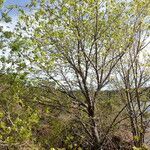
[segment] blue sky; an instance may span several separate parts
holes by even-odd
[[[10,5],[15,4],[19,5],[23,5],[29,2],[29,0],[5,0],[4,7]]]
[[[31,1],[29,0],[5,0],[3,7],[4,10],[7,6],[11,5],[15,5],[24,6],[29,2]],[[10,15],[13,17],[17,16],[17,11],[11,11]]]
[[[18,19],[18,14],[17,10],[12,10],[11,12],[10,10],[9,16],[11,16],[12,20],[12,22],[10,23],[6,23],[2,21],[1,23],[0,21],[0,26],[2,26],[7,30],[13,30],[14,27]],[[3,5],[2,10],[4,10],[8,7],[7,6],[11,5],[15,5],[24,6],[32,0],[5,0],[4,4]],[[8,26],[9,28],[10,29],[7,28]]]

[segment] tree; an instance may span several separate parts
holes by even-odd
[[[86,135],[87,135],[89,144],[92,149],[98,149],[103,146],[107,136],[102,132],[100,123],[98,125],[99,116],[95,113],[98,108],[96,107],[100,91],[104,89],[109,84],[111,75],[115,67],[122,58],[132,47],[134,43],[134,36],[139,27],[139,18],[143,20],[145,19],[148,13],[148,1],[146,0],[141,2],[137,1],[123,2],[114,1],[107,0],[103,1],[99,0],[86,0],[80,1],[76,0],[74,1],[70,0],[58,1],[55,0],[49,1],[44,0],[40,2],[34,1],[26,7],[35,8],[35,12],[26,13],[22,9],[20,12],[20,20],[16,27],[16,37],[11,46],[13,52],[19,55],[20,58],[26,58],[32,64],[32,68],[28,68],[35,75],[39,78],[43,78],[50,82],[55,82],[55,88],[60,92],[67,95],[69,100],[80,110],[76,117],[83,127]],[[138,14],[144,10],[143,16]],[[80,91],[80,97],[78,94],[76,91]],[[22,43],[20,48],[20,43]]]
[[[148,59],[147,55],[149,54],[147,52],[144,59],[143,61],[143,56],[142,56],[145,50],[145,48],[148,52],[147,46],[149,45],[149,41],[147,41],[147,36],[149,35],[149,31],[147,30],[143,30],[143,26],[145,26],[140,17],[138,28],[135,33],[134,39],[134,43],[132,47],[119,61],[119,62],[116,67],[116,73],[115,73],[113,81],[118,90],[122,89],[120,93],[121,94],[121,98],[123,102],[127,106],[126,109],[129,117],[131,130],[133,137],[134,145],[137,147],[142,147],[144,143],[146,130],[148,124],[147,122],[148,118],[145,118],[147,113],[147,109],[149,108],[149,98],[147,95],[147,91],[149,87],[150,75],[149,70]],[[143,12],[139,15],[143,15],[144,11]]]

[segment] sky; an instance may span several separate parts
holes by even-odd
[[[3,7],[4,10],[7,6],[11,5],[15,5],[24,6],[31,0],[5,0]],[[11,10],[10,15],[13,17],[17,16],[17,11],[12,11]]]
[[[29,0],[5,0],[4,7],[10,5],[15,4],[19,5],[23,5],[29,2]]]
[[[12,10],[11,12],[10,10],[9,16],[11,16],[12,20],[13,20],[11,24],[3,22],[3,21],[0,22],[0,26],[3,26],[4,29],[9,30],[13,30],[14,27],[16,23],[18,18],[18,14],[17,10]],[[31,1],[29,0],[5,0],[3,5],[2,10],[5,10],[8,6],[13,5],[24,6],[29,2]],[[8,27],[10,28],[7,28]]]

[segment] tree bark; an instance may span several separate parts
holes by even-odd
[[[93,139],[92,143],[93,145],[92,150],[95,150],[99,148],[100,146],[100,137],[98,131],[97,124],[95,119],[95,115],[94,111],[95,113],[95,108],[93,104],[93,106],[89,105],[88,108],[88,112],[90,121],[91,131]]]

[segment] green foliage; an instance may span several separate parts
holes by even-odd
[[[13,20],[11,18],[7,13],[3,12],[2,15],[2,19],[7,23],[11,22]]]
[[[141,148],[133,147],[133,150],[148,150],[148,147],[146,146],[142,146]]]
[[[0,95],[1,96],[0,103],[0,130],[1,130],[0,135],[1,141],[5,144],[10,146],[8,147],[14,146],[18,146],[22,144],[32,138],[32,133],[33,127],[35,127],[39,121],[39,117],[38,112],[37,110],[33,110],[32,106],[27,103],[23,97],[25,97],[28,91],[28,90],[25,86],[20,79],[18,79],[16,75],[1,75],[0,80],[0,86],[1,90]],[[31,95],[29,97],[33,98]]]
[[[2,7],[5,0],[0,0],[0,9]]]
[[[6,31],[3,33],[4,37],[8,39],[12,37],[12,32],[8,31]]]

